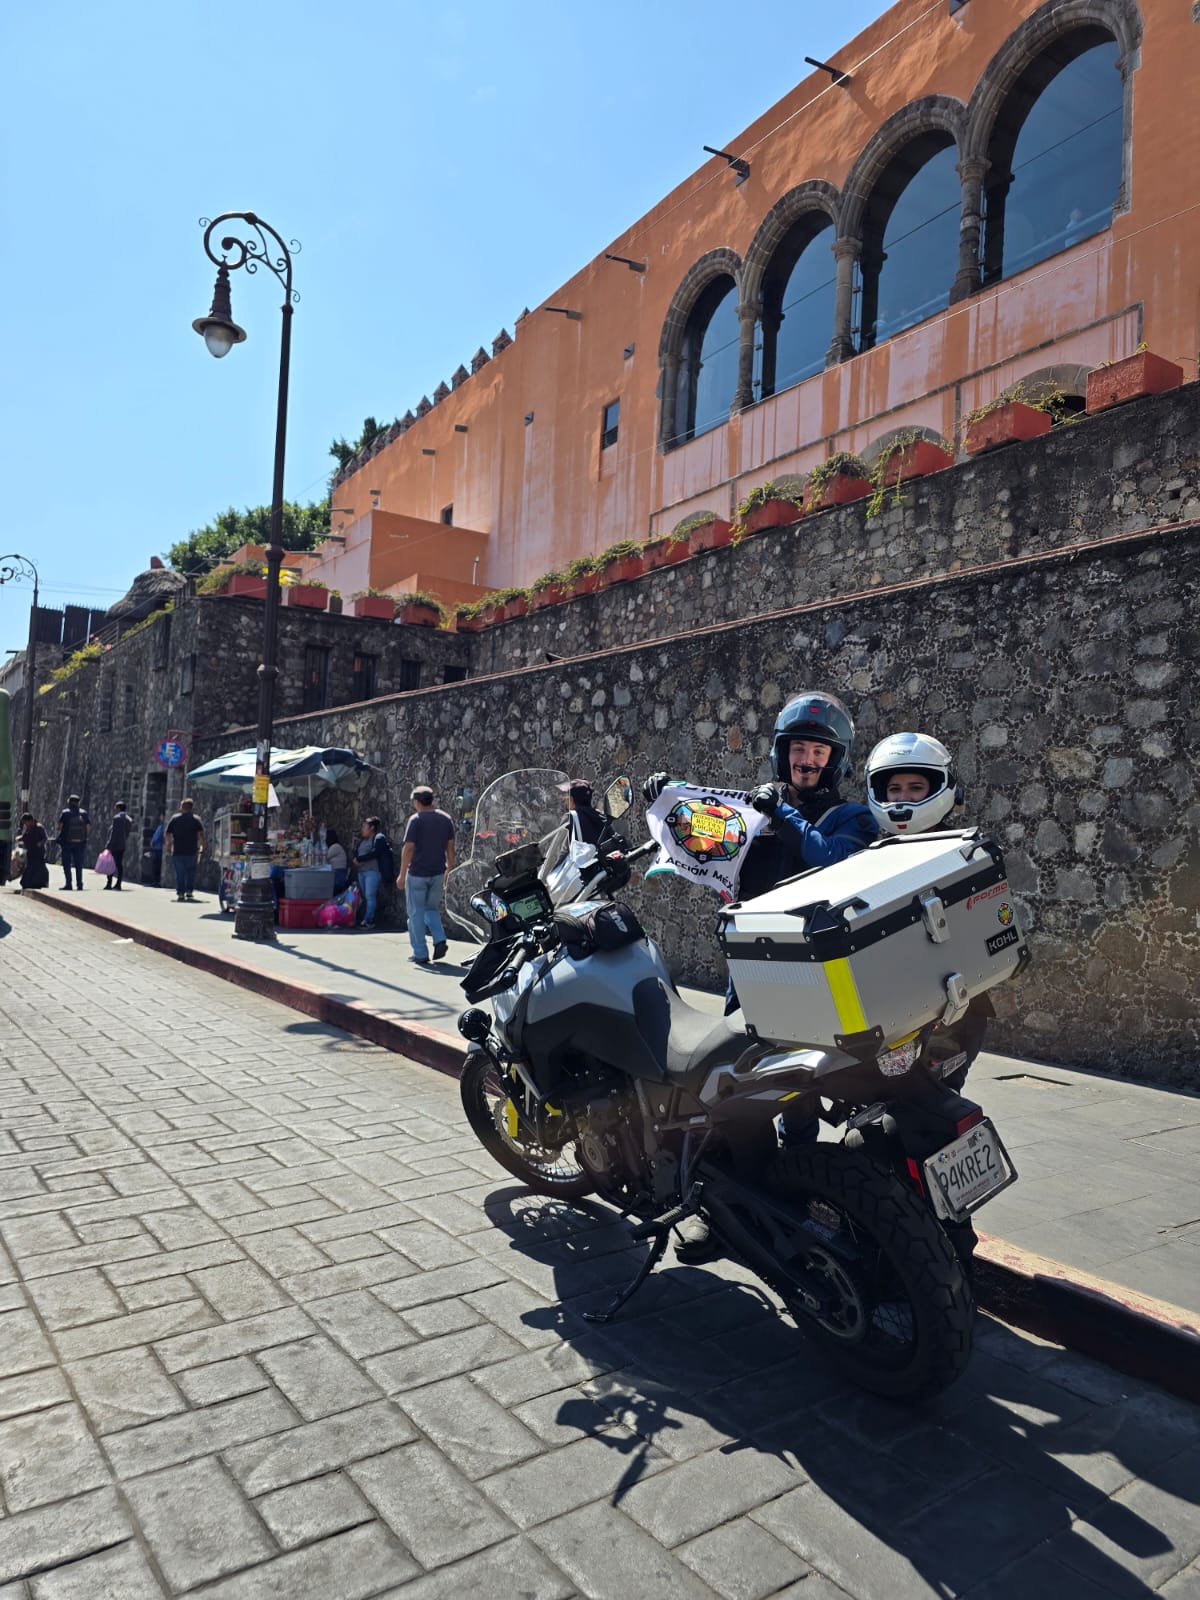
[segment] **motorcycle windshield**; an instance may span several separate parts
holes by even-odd
[[[492,923],[470,904],[473,898],[487,898],[487,883],[496,874],[495,858],[523,844],[541,843],[561,827],[567,817],[566,773],[550,769],[521,769],[505,774],[487,786],[477,800],[469,854],[447,875],[445,895],[446,912],[460,936],[482,941],[488,938]]]

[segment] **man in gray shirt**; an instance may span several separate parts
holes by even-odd
[[[433,807],[434,793],[428,786],[417,786],[411,795],[414,811],[407,824],[403,843],[397,887],[405,893],[408,918],[408,930],[413,953],[410,958],[416,964],[425,965],[430,963],[426,933],[433,939],[433,959],[440,962],[447,954],[447,941],[440,913],[445,873],[455,865],[454,824],[449,815]]]

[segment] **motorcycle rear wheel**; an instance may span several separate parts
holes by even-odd
[[[824,1315],[810,1313],[782,1284],[773,1284],[798,1322],[854,1385],[896,1400],[923,1401],[947,1389],[965,1371],[971,1352],[975,1310],[970,1283],[952,1246],[921,1198],[864,1156],[832,1145],[779,1151],[767,1173],[767,1185],[773,1195],[827,1232],[828,1249],[807,1230],[796,1238],[797,1252],[806,1255],[808,1269],[822,1279],[831,1301]]]
[[[564,1199],[582,1198],[594,1192],[595,1183],[567,1149],[548,1149],[530,1138],[523,1138],[521,1127],[514,1139],[505,1126],[504,1110],[510,1094],[498,1067],[489,1055],[481,1051],[467,1056],[460,1077],[460,1091],[465,1114],[473,1132],[493,1159],[535,1192]]]

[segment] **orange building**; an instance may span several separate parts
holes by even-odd
[[[803,471],[840,449],[868,453],[901,428],[954,439],[962,416],[1026,378],[1080,397],[1088,370],[1147,346],[1196,373],[1200,242],[1200,122],[1190,105],[1200,66],[1200,6],[1167,0],[902,0],[727,145],[733,159],[712,158],[551,296],[452,377],[334,481],[336,543],[313,561],[342,591],[371,584],[440,588],[447,599],[532,579],[623,538],[645,539],[703,508],[726,516],[752,487]]]

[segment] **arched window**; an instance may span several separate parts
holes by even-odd
[[[824,369],[833,328],[835,308],[836,268],[830,249],[833,235],[833,219],[821,212],[810,212],[801,217],[786,234],[771,260],[763,279],[762,310],[755,343],[754,394],[757,400],[786,389]]]
[[[990,165],[985,187],[986,207],[983,277],[985,283],[1014,274],[1109,227],[1123,176],[1124,90],[1118,66],[1119,46],[1099,27],[1083,27],[1063,36],[1038,56],[1013,87],[997,119],[988,150]]]
[[[863,227],[857,341],[859,351],[867,349],[946,308],[957,269],[961,208],[961,183],[957,172],[958,150],[948,132],[934,131],[914,139],[897,154],[877,182],[866,208]]]
[[[708,284],[695,303],[685,329],[679,371],[676,409],[677,427],[676,443],[686,441],[726,421],[737,389],[739,332],[737,288],[732,277],[723,273]]]

